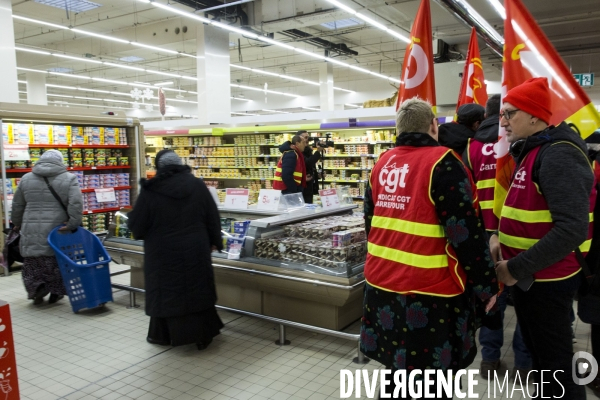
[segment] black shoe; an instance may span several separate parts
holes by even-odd
[[[53,304],[62,299],[63,297],[64,299],[64,295],[62,295],[50,294],[49,300],[48,302],[49,304]]]
[[[43,303],[43,300],[45,296],[49,293],[49,290],[47,289],[45,284],[41,284],[37,289],[34,298],[34,305],[39,305]]]
[[[146,340],[148,343],[153,344],[165,346],[169,346],[172,344],[169,342],[156,340],[149,337],[147,337]]]
[[[212,342],[212,338],[211,338],[206,341],[200,342],[197,343],[197,346],[198,350],[203,350],[207,348]]]

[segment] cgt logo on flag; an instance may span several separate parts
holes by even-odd
[[[572,377],[574,382],[578,385],[586,385],[590,383],[595,379],[598,374],[598,364],[595,358],[589,353],[583,351],[579,351],[574,354],[572,361]]]

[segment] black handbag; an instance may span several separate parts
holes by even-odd
[[[10,228],[4,231],[8,235],[3,249],[3,255],[5,262],[5,266],[10,269],[10,268],[15,261],[19,262],[23,262],[23,258],[21,254],[19,245],[21,236],[19,232]]]

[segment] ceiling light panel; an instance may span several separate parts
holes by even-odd
[[[54,7],[72,12],[79,13],[89,11],[102,6],[101,4],[95,3],[89,1],[83,0],[33,0],[37,3]]]
[[[137,62],[144,61],[145,59],[141,57],[135,56],[126,56],[128,57],[123,57],[119,58],[119,61],[128,62]]]
[[[68,73],[72,73],[73,71],[73,69],[62,67],[53,67],[46,70],[49,72]]]

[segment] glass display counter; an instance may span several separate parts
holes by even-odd
[[[219,209],[221,216],[243,220],[249,219],[242,251],[236,254],[227,248],[221,253],[213,253],[213,264],[219,305],[326,328],[339,330],[357,320],[362,314],[362,294],[364,283],[364,259],[366,255],[366,243],[359,231],[365,227],[351,214],[356,205],[345,205],[334,210],[304,209],[283,212],[275,211],[265,218],[265,213],[254,210]],[[143,241],[120,237],[127,230],[117,224],[103,244],[115,261],[132,267],[131,276],[131,286],[143,289]],[[334,246],[329,235],[334,233],[346,242]],[[125,212],[118,212],[115,220],[126,217]],[[345,234],[354,230],[356,234]]]

